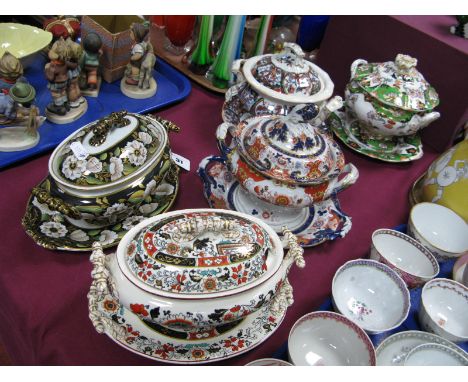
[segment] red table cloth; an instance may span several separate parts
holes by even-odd
[[[89,253],[80,254],[46,250],[36,245],[23,231],[21,222],[30,190],[46,176],[49,154],[0,172],[1,195],[0,204],[1,217],[0,264],[0,338],[15,365],[153,365],[158,363],[134,354],[120,347],[105,335],[97,334],[88,317],[87,294],[91,283]],[[409,210],[408,191],[412,183],[428,166],[437,154],[426,146],[424,157],[416,162],[403,164],[384,163],[360,155],[343,148],[347,161],[355,164],[361,173],[358,182],[339,195],[343,211],[352,217],[353,227],[346,237],[306,250],[306,269],[293,268],[289,278],[294,288],[295,303],[289,310],[281,326],[270,338],[258,347],[239,356],[215,364],[242,365],[259,358],[270,357],[287,339],[290,328],[299,317],[317,308],[330,293],[332,277],[337,268],[348,260],[368,255],[371,233],[377,228],[394,226],[406,222]],[[197,165],[204,156],[218,154],[214,131],[221,120],[220,113],[223,97],[213,94],[194,85],[192,93],[186,101],[161,112],[160,115],[173,121],[182,128],[179,134],[171,133],[170,138],[173,151],[190,159],[192,168],[190,172],[181,171],[179,195],[173,209],[208,207],[202,192],[202,184],[196,173]]]

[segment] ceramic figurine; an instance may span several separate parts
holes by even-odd
[[[0,93],[0,151],[19,151],[28,149],[35,146],[39,141],[39,134],[37,130],[46,118],[39,116],[39,109],[33,103],[35,99],[36,91],[31,85],[25,82],[18,82],[10,88],[9,94]]]
[[[23,68],[20,61],[13,55],[7,51],[6,51],[0,59],[0,92],[6,93],[7,95],[10,89],[23,74]]]
[[[156,93],[157,85],[152,73],[156,60],[152,44],[147,40],[149,29],[145,24],[133,23],[130,28],[130,35],[134,43],[131,52],[130,61],[125,71],[124,76],[121,82],[121,92],[130,98],[141,99],[152,97]]]
[[[440,117],[439,113],[433,110],[439,103],[439,97],[436,91],[416,68],[418,59],[399,53],[394,61],[379,63],[370,63],[362,59],[355,60],[351,66],[351,79],[345,90],[345,101],[346,111],[345,115],[338,114],[342,125],[337,124],[334,129],[338,137],[351,148],[366,155],[388,162],[401,162],[419,159],[423,155],[422,146],[418,131]]]
[[[91,32],[82,39],[82,42],[84,51],[81,57],[80,62],[81,73],[80,76],[80,88],[83,95],[95,97],[98,96],[101,83],[101,78],[99,74],[99,61],[102,54],[102,40],[98,34]]]
[[[456,16],[458,23],[457,25],[454,25],[450,27],[450,31],[451,33],[464,38],[467,39],[468,37],[468,16],[466,15],[458,15],[460,16]]]
[[[69,92],[70,81],[73,80],[73,74],[69,73],[69,66],[73,59],[73,52],[70,51],[70,46],[62,37],[53,44],[48,54],[50,61],[45,67],[45,73],[46,77],[49,82],[48,87],[51,93],[52,101],[46,108],[46,117],[52,122],[59,124],[64,124],[69,123],[77,119],[83,115],[87,108],[87,104],[86,99],[75,107],[72,107],[69,98],[70,93],[74,98],[76,91]]]
[[[81,60],[83,54],[83,50],[79,44],[68,38],[66,42],[69,52],[69,56],[67,62],[68,74],[69,82],[68,80],[67,95],[69,104],[71,108],[76,108],[87,101],[84,98],[81,94],[81,90],[79,84],[79,80],[80,76],[81,68],[79,64]]]

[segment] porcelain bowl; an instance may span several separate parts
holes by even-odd
[[[32,26],[15,23],[0,23],[0,58],[7,50],[17,58],[22,60],[28,56],[33,54],[45,48],[52,41],[52,33],[43,30]]]
[[[388,266],[373,260],[350,260],[338,269],[332,281],[332,291],[333,303],[337,312],[344,315],[369,333],[374,334],[380,333],[397,328],[407,318],[410,307],[410,297],[408,288],[400,276]]]
[[[440,344],[432,343],[427,344],[423,344],[416,347],[407,354],[405,361],[404,366],[468,366],[468,358],[465,357],[451,348]]]
[[[419,322],[425,330],[436,334],[456,343],[468,340],[468,287],[465,286],[453,280],[437,278],[430,281],[423,287],[421,295],[421,305],[419,311]]]
[[[303,316],[292,326],[288,339],[288,353],[289,359],[294,365],[301,366],[311,365],[320,366],[375,366],[376,360],[374,347],[368,336],[363,329],[347,318],[340,314],[326,311],[317,311]]]
[[[376,260],[387,265],[395,271],[405,282],[409,288],[415,288],[421,286],[432,278],[436,277],[440,270],[438,263],[430,251],[418,242],[409,236],[397,231],[389,229],[378,229],[372,235],[372,243],[370,255],[371,259]]]
[[[246,366],[294,366],[290,363],[279,359],[271,358],[265,358],[263,359],[259,359],[251,362],[245,365]]]
[[[458,257],[464,252],[468,250],[468,225],[460,216],[448,208],[437,204],[424,202],[415,205],[411,210],[408,225],[408,234],[428,248],[438,261],[443,261]]]
[[[210,338],[234,329],[248,315],[268,305],[275,314],[283,313],[292,302],[292,288],[287,280],[287,275],[294,261],[300,268],[305,265],[302,255],[303,251],[289,231],[285,233],[289,240],[290,251],[284,256],[280,238],[271,228],[260,220],[248,215],[232,211],[209,209],[174,211],[145,220],[131,229],[120,242],[116,253],[105,257],[99,247],[94,251],[91,259],[96,269],[102,264],[104,257],[107,270],[107,283],[114,285],[113,289],[118,293],[120,303],[127,309],[135,314],[147,325],[156,330],[178,338],[192,340]],[[141,279],[135,275],[126,261],[132,250],[132,257],[140,244],[134,244],[134,238],[151,224],[153,227],[174,217],[178,218],[181,214],[187,216],[214,214],[242,218],[242,226],[247,220],[256,227],[262,227],[272,242],[265,263],[264,272],[251,282],[240,279],[246,274],[241,263],[234,259],[231,266],[226,257],[232,258],[233,244],[226,243],[224,250],[218,246],[214,249],[219,252],[218,257],[202,258],[198,266],[191,266],[193,273],[180,273],[188,269],[184,264],[179,268],[175,262],[166,263],[168,256],[164,257],[160,264],[168,266],[163,276],[157,276],[158,270],[153,267],[154,277],[163,277],[153,286],[147,283],[145,278]],[[180,293],[177,288],[170,290],[158,285],[166,283],[184,288],[184,293]],[[195,243],[202,243],[211,237],[212,233],[206,233]],[[232,288],[224,290],[217,287],[223,283],[230,284]],[[161,248],[154,255],[160,255],[167,251]],[[200,283],[204,293],[195,289]],[[134,259],[142,265],[142,256]],[[216,265],[218,260],[224,261],[223,266]],[[178,276],[170,276],[171,272],[178,273]],[[186,243],[182,246],[187,249],[190,244]]]

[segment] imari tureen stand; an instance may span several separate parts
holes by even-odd
[[[71,135],[54,150],[49,161],[49,176],[32,190],[22,224],[26,231],[38,244],[47,248],[77,251],[91,250],[93,242],[98,241],[105,247],[115,245],[131,227],[147,217],[166,211],[173,204],[178,188],[178,167],[171,161],[168,131],[172,130],[177,131],[177,127],[168,121],[149,116],[134,114],[123,111],[113,113],[105,118],[88,124]]]
[[[90,317],[97,331],[106,334],[115,342],[133,352],[152,359],[169,363],[184,364],[213,362],[240,354],[260,344],[278,328],[289,305],[293,303],[292,288],[287,278],[292,263],[304,268],[303,250],[290,230],[283,230],[290,249],[285,256],[280,239],[271,228],[260,220],[241,213],[223,210],[202,209],[169,212],[143,221],[130,230],[121,241],[115,254],[105,256],[98,242],[91,257],[93,281],[88,296]]]
[[[439,104],[439,98],[434,88],[430,85],[416,68],[417,60],[407,55],[398,54],[394,62],[370,63],[362,59],[355,60],[351,66],[351,79],[346,88],[345,95],[346,113],[336,113],[333,117],[332,127],[335,133],[348,147],[365,155],[387,162],[404,162],[418,159],[423,155],[422,146],[418,131],[440,117],[439,113],[432,110]]]

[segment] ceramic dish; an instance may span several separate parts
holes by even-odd
[[[50,185],[53,180],[48,177],[35,187],[36,195],[31,195],[28,200],[25,214],[22,220],[22,224],[27,234],[38,244],[48,249],[72,251],[91,251],[93,242],[99,241],[104,248],[115,246],[130,228],[146,218],[163,213],[170,209],[176,198],[179,186],[177,165],[172,165],[162,182],[149,193],[134,215],[129,216],[122,221],[109,226],[85,227],[78,227],[77,222],[59,211],[51,210],[46,203],[39,201],[41,189],[50,194]],[[54,202],[49,197],[49,201]]]
[[[294,366],[290,363],[279,359],[271,358],[265,358],[263,359],[259,359],[251,362],[245,365],[246,366]]]
[[[449,347],[435,343],[428,343],[417,346],[411,350],[406,357],[404,366],[468,366],[468,359]]]
[[[267,306],[271,314],[280,317],[293,302],[293,289],[286,278],[293,263],[300,267],[304,267],[303,251],[290,231],[285,229],[284,234],[287,238],[290,248],[285,256],[279,238],[269,226],[259,220],[238,212],[209,209],[196,209],[171,212],[145,220],[130,230],[121,241],[115,255],[105,256],[99,244],[95,244],[91,259],[94,268],[92,277],[99,283],[98,298],[109,290],[114,291],[121,304],[136,315],[145,324],[169,337],[196,342],[202,339],[218,337],[242,324],[246,318]],[[103,325],[101,319],[92,319],[95,326]]]
[[[444,261],[458,257],[464,252],[468,250],[468,225],[460,216],[448,208],[434,203],[428,203],[424,202],[416,205],[411,209],[407,230],[409,235],[417,240],[431,251],[437,260]]]
[[[410,297],[409,292],[403,280],[388,266],[373,260],[351,260],[339,268],[335,274],[332,283],[332,300],[337,312],[342,314],[371,334],[380,333],[397,328],[407,318],[410,307]]]
[[[398,54],[393,62],[375,63],[370,63],[362,59],[355,60],[351,66],[351,80],[346,88],[345,97],[345,102],[348,112],[360,122],[360,126],[369,134],[382,140],[398,136],[405,136],[414,135],[421,129],[440,117],[439,113],[432,110],[439,104],[439,97],[435,90],[424,78],[416,68],[417,59],[404,54]]]
[[[0,58],[7,50],[9,52],[19,59],[24,58],[45,48],[52,41],[52,33],[43,30],[29,25],[24,25],[16,23],[0,23]]]
[[[439,335],[453,342],[462,342],[468,340],[468,288],[457,282],[452,280],[439,278],[430,281],[424,286],[421,295],[421,305],[419,311],[419,321],[421,325],[425,330]]]
[[[383,140],[371,137],[362,132],[359,121],[349,118],[345,112],[334,112],[329,117],[327,123],[338,138],[348,147],[357,152],[369,157],[387,162],[395,163],[413,161],[422,157],[423,153],[421,140],[418,135],[399,137],[392,140]]]
[[[140,320],[138,316],[121,305],[116,293],[107,289],[105,293],[98,292],[99,282],[95,279],[88,294],[90,316],[98,333],[104,333],[120,346],[138,355],[160,362],[176,364],[201,364],[224,360],[241,354],[254,348],[262,343],[276,331],[284,318],[284,312],[278,316],[271,314],[268,305],[248,316],[236,327],[216,337],[210,338],[202,338],[195,341],[188,341],[172,337],[164,332],[153,327]]]
[[[395,271],[405,282],[409,288],[413,288],[421,286],[431,279],[437,276],[440,270],[438,263],[430,251],[418,242],[410,237],[398,231],[387,229],[380,229],[373,232],[370,258],[378,261],[387,265]]]
[[[267,203],[250,194],[242,188],[228,170],[225,160],[220,157],[207,157],[200,162],[198,173],[203,180],[205,197],[212,208],[220,208],[242,212],[261,219],[272,227],[277,233],[281,232],[283,226],[287,226],[297,237],[300,245],[306,247],[314,246],[329,240],[334,240],[345,236],[351,228],[351,219],[341,211],[337,198],[333,197],[307,208],[288,208]]]
[[[364,330],[343,315],[331,312],[320,311],[307,314],[300,318],[292,327],[288,339],[288,355],[291,362],[297,366],[375,366],[376,361],[374,346]]]
[[[417,346],[428,343],[437,343],[448,347],[457,352],[466,358],[468,355],[465,351],[453,343],[437,335],[421,331],[412,330],[414,331],[406,331],[394,334],[382,341],[376,349],[377,362],[377,366],[403,366],[405,360],[408,353]]]

